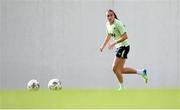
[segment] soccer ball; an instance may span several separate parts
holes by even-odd
[[[61,81],[58,79],[51,79],[48,84],[48,88],[51,90],[61,90],[62,88]]]
[[[29,81],[27,85],[27,89],[30,90],[39,90],[40,86],[40,85],[38,81],[34,79],[33,79]]]

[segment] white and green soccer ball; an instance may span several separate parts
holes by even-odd
[[[30,90],[39,90],[40,86],[40,84],[37,80],[33,79],[29,81],[27,85],[27,89]]]
[[[51,79],[48,84],[48,88],[51,90],[61,90],[62,88],[61,81],[58,79]]]

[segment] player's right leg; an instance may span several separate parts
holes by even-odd
[[[125,61],[125,59],[121,58],[115,57],[113,62],[112,69],[116,76],[119,82],[119,86],[118,90],[122,90],[124,87],[123,82],[122,69],[124,65]]]

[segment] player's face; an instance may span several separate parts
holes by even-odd
[[[107,18],[108,22],[113,23],[113,22],[115,18],[114,14],[112,13],[114,12],[107,12],[106,15],[106,20]]]

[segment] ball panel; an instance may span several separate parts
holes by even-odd
[[[61,90],[62,89],[61,82],[59,79],[51,79],[48,84],[48,88],[51,90]]]
[[[40,85],[38,81],[34,79],[33,79],[29,81],[27,85],[27,89],[30,90],[39,90],[40,86]]]

